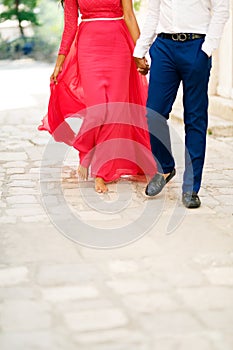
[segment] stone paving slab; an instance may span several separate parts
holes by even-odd
[[[233,172],[232,155],[233,147],[232,138],[208,136],[206,163],[200,195],[203,203],[200,209],[189,211],[183,208],[181,201],[181,188],[183,165],[179,143],[183,138],[183,128],[179,123],[171,122],[175,143],[174,150],[177,161],[177,176],[156,199],[150,200],[144,196],[145,182],[136,182],[125,179],[116,184],[112,184],[108,195],[97,196],[93,190],[93,179],[80,183],[75,175],[78,155],[74,152],[68,156],[61,168],[48,160],[41,169],[41,160],[50,136],[45,133],[38,133],[36,128],[45,112],[48,99],[48,79],[53,66],[30,61],[0,62],[0,95],[3,99],[0,104],[0,183],[1,187],[0,218],[0,350],[187,350],[233,350],[233,339],[231,329],[233,318],[233,223],[232,188]],[[88,231],[94,241],[98,227],[110,234],[114,229],[132,225],[138,217],[137,228],[143,230],[152,217],[152,223],[146,232],[136,241],[115,249],[92,249],[71,240],[58,227],[56,219],[64,215],[63,198],[76,219],[78,231],[82,222],[93,226]],[[20,91],[13,106],[8,96],[10,87],[7,82],[14,78],[15,85],[11,93]],[[49,217],[44,205],[45,201],[55,216]],[[47,192],[40,192],[44,182],[47,186]],[[67,220],[66,230],[72,223]]]

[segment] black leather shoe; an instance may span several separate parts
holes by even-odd
[[[182,194],[182,201],[185,207],[188,208],[196,208],[200,207],[201,203],[200,199],[197,193],[193,191],[194,192],[187,192]]]
[[[158,173],[154,175],[154,176],[151,180],[147,186],[145,191],[146,195],[150,196],[154,196],[160,193],[165,185],[175,176],[176,172],[176,171],[174,168],[171,173],[168,175],[166,179],[164,178],[162,174]]]

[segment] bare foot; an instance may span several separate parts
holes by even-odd
[[[95,178],[95,188],[96,192],[100,193],[104,193],[108,191],[108,189],[103,179],[99,177]]]
[[[88,176],[88,168],[82,167],[84,166],[79,165],[77,171],[78,177],[82,180],[87,180]]]

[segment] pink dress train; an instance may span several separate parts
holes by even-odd
[[[58,84],[51,83],[51,92],[47,115],[45,116],[38,130],[48,130],[57,141],[62,141],[76,148],[79,152],[80,164],[86,167],[91,166],[91,175],[101,177],[107,182],[113,181],[123,175],[154,174],[156,170],[156,165],[152,155],[147,127],[145,106],[147,95],[147,79],[138,73],[132,56],[134,45],[124,19],[119,19],[123,14],[120,0],[104,0],[100,1],[84,0],[65,0],[65,25],[59,52],[66,56],[62,71],[58,77]],[[66,121],[67,117],[83,117],[82,125],[77,135]],[[78,27],[78,10],[82,15],[82,22]],[[109,20],[99,20],[104,18]]]

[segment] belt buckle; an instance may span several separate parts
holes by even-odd
[[[186,41],[188,37],[189,36],[185,33],[182,33],[178,34],[178,40],[182,42]]]
[[[172,40],[177,41],[179,40],[179,34],[175,33],[173,33],[172,36]]]

